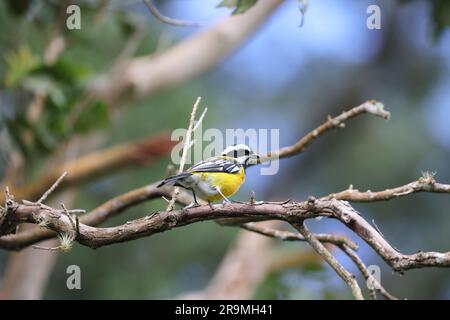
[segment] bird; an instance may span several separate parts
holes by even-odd
[[[167,185],[172,185],[184,188],[192,192],[194,200],[195,201],[184,208],[190,208],[200,206],[197,200],[199,198],[206,201],[210,204],[222,199],[224,204],[232,202],[228,198],[237,192],[245,181],[246,175],[246,168],[250,165],[260,162],[260,157],[248,146],[244,144],[235,144],[224,149],[220,155],[202,161],[194,165],[182,173],[168,177],[157,185],[158,188]]]

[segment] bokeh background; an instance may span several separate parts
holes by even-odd
[[[320,196],[347,188],[351,184],[361,190],[378,190],[405,184],[419,178],[424,171],[436,172],[436,180],[450,184],[450,32],[445,29],[438,32],[432,5],[440,1],[310,1],[302,26],[298,0],[287,0],[243,46],[216,67],[196,79],[147,99],[133,99],[112,116],[104,105],[93,106],[78,124],[76,135],[103,134],[101,148],[150,136],[161,131],[186,127],[192,104],[197,96],[202,96],[202,105],[209,108],[202,128],[280,129],[280,146],[290,145],[327,118],[371,98],[382,101],[393,117],[387,122],[367,115],[349,122],[346,128],[328,133],[302,154],[280,162],[280,172],[274,176],[260,176],[257,170],[249,170],[247,181],[234,199],[246,200],[251,189],[255,191],[258,199],[306,199],[309,195]],[[160,10],[169,16],[201,22],[202,29],[173,27],[156,20],[141,1],[78,1],[82,14],[82,29],[66,32],[69,44],[59,58],[69,74],[69,79],[54,77],[26,77],[27,67],[42,56],[58,11],[59,1],[28,1],[29,5],[21,11],[10,1],[0,2],[0,77],[1,155],[0,170],[4,175],[13,151],[22,150],[14,135],[14,129],[22,130],[21,116],[29,103],[31,94],[43,86],[52,97],[46,106],[51,112],[35,132],[44,132],[41,143],[36,143],[26,151],[27,167],[23,180],[30,181],[45,174],[47,161],[54,150],[48,136],[60,141],[66,139],[65,112],[98,75],[108,70],[117,58],[135,28],[145,30],[135,56],[160,52],[230,16],[231,9],[216,7],[219,1],[177,0],[155,2]],[[238,229],[220,226],[213,222],[203,222],[134,241],[93,250],[76,244],[70,252],[58,254],[42,292],[42,298],[123,298],[154,299],[169,298],[205,287],[238,234]],[[450,247],[450,196],[435,194],[416,194],[387,202],[355,205],[368,221],[374,220],[385,236],[395,247],[406,253],[420,250],[447,251]],[[335,299],[350,298],[349,290],[330,268],[321,264],[290,266],[268,275],[253,294],[253,298],[304,299]],[[167,156],[149,165],[136,166],[115,172],[78,186],[73,207],[91,209],[112,197],[163,178],[171,159]],[[360,255],[367,264],[381,266],[383,285],[397,296],[406,298],[450,299],[450,273],[448,269],[422,269],[409,271],[404,275],[393,274],[387,265],[369,248],[361,242]],[[104,225],[116,225],[166,207],[165,201],[160,200],[142,204],[109,221]],[[66,267],[73,264],[80,265],[82,272],[82,290],[67,290],[66,285]],[[334,221],[321,220],[309,223],[314,231],[344,233],[357,240],[351,233]],[[366,28],[367,7],[373,3],[381,6],[381,30],[370,30]],[[275,242],[278,251],[294,253],[309,249],[305,244]],[[9,253],[0,249],[0,278],[5,274]],[[358,271],[343,255],[337,256],[353,273]]]

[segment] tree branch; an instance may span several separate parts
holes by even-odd
[[[189,123],[184,142],[181,159],[180,160],[179,167],[177,173],[180,174],[183,172],[185,163],[186,163],[187,155],[190,149],[193,144],[192,136],[193,132],[196,127],[195,122],[196,113],[202,97],[198,96],[193,106],[190,117]],[[173,210],[175,203],[177,197],[180,192],[180,187],[175,187],[172,197],[167,207],[167,211]],[[207,109],[206,109],[200,118],[199,123],[202,121],[204,116]]]
[[[111,199],[88,213],[80,217],[80,222],[90,226],[95,226],[100,224],[131,207],[150,200],[162,197],[170,197],[173,192],[173,187],[167,187],[156,188],[157,182],[128,192]],[[0,248],[11,250],[19,250],[38,242],[58,236],[56,232],[36,226],[35,228],[21,232],[16,234],[12,234],[0,237]],[[177,202],[187,206],[191,201],[191,196],[185,192],[181,192],[177,198]],[[0,216],[2,212],[0,209]]]
[[[405,185],[394,188],[376,192],[369,191],[363,192],[359,191],[351,186],[346,190],[336,193],[331,194],[324,198],[331,199],[344,200],[352,202],[370,202],[385,201],[419,192],[440,193],[450,193],[450,185],[438,183],[434,180],[434,175],[426,172],[418,180]]]
[[[339,236],[327,234],[312,234],[316,239],[323,243],[331,243],[338,247],[348,255],[350,259],[352,259],[365,278],[368,284],[370,293],[372,298],[376,300],[376,291],[380,292],[386,299],[393,300],[397,300],[397,298],[390,294],[370,273],[364,263],[354,250],[358,250],[358,245],[344,236]],[[253,223],[248,223],[241,225],[241,228],[260,234],[270,237],[279,239],[283,241],[306,241],[306,239],[300,234],[287,231],[282,231],[270,228]]]
[[[330,203],[330,207],[333,217],[337,219],[343,223],[357,234],[377,252],[384,260],[388,264],[396,271],[400,272],[411,269],[426,267],[450,267],[450,252],[443,253],[433,252],[419,252],[415,254],[406,255],[399,252],[387,242],[387,240],[352,207],[346,202],[333,199]]]
[[[249,204],[241,203],[235,203],[224,206],[220,205],[202,206],[186,210],[168,211],[157,212],[116,227],[104,228],[96,228],[80,223],[79,228],[79,234],[76,240],[82,244],[93,248],[128,241],[162,232],[196,222],[224,218],[246,217],[258,219],[263,218],[267,220],[274,219],[282,220],[292,223],[296,223],[300,220],[315,218],[321,216],[334,218],[339,220],[361,237],[367,243],[396,271],[402,271],[415,268],[428,267],[450,267],[450,253],[424,252],[408,255],[402,254],[395,249],[352,207],[344,201],[321,199],[310,200],[302,202]],[[30,204],[19,204],[13,201],[6,211],[4,225],[9,226],[25,222],[38,224],[44,221],[47,227],[57,232],[67,232],[73,229],[70,222],[61,210]],[[0,243],[3,247],[7,240],[2,237]]]
[[[279,239],[283,241],[308,241],[300,234],[296,233],[287,231],[283,231],[262,226],[252,222],[246,223],[239,226],[243,229],[267,236]],[[356,250],[359,246],[357,244],[344,236],[340,236],[328,234],[314,234],[315,238],[322,242],[326,243],[330,243],[340,247],[344,244],[351,248]]]
[[[390,118],[390,113],[384,109],[383,104],[375,100],[369,100],[362,104],[340,114],[340,115],[333,118],[329,117],[327,121],[307,134],[292,146],[284,147],[277,151],[273,151],[269,152],[265,155],[261,155],[260,162],[266,162],[271,160],[285,158],[301,153],[314,141],[320,136],[334,128],[345,128],[345,122],[362,114],[367,113],[381,117],[387,120]]]
[[[356,280],[355,276],[347,271],[337,260],[324,246],[308,229],[303,222],[293,224],[315,251],[321,256],[350,287],[353,295],[356,300],[364,300],[361,290]]]
[[[162,22],[173,26],[190,27],[199,27],[202,26],[198,23],[191,21],[190,21],[175,19],[163,15],[153,3],[151,0],[143,0],[144,3],[147,7],[153,16]]]
[[[339,247],[344,251],[355,264],[363,275],[366,280],[367,285],[372,299],[376,299],[376,291],[380,292],[386,299],[391,300],[399,300],[387,291],[377,280],[369,271],[364,263],[354,250],[345,244]]]

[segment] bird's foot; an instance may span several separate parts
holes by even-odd
[[[229,204],[233,203],[224,195],[220,189],[220,188],[217,187],[215,188],[218,193],[220,194],[223,199],[222,205],[224,206],[228,204]]]
[[[231,202],[228,198],[224,198],[223,203],[222,201],[222,205],[224,208],[227,204],[228,205],[232,204],[232,200]]]
[[[183,208],[183,210],[185,210],[195,208],[201,206],[200,204],[196,202],[193,202]]]

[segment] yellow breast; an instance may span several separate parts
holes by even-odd
[[[201,172],[202,180],[208,181],[211,184],[220,188],[221,192],[227,197],[231,196],[237,192],[242,184],[244,183],[245,179],[245,171],[243,167],[238,173],[234,174],[218,172],[202,173]],[[205,200],[213,202],[214,201],[222,200],[223,198],[219,193],[211,196]]]

